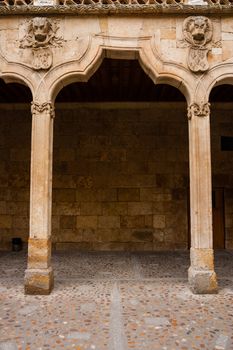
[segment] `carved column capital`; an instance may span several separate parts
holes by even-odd
[[[52,118],[56,117],[55,116],[54,105],[50,102],[40,103],[36,102],[32,102],[31,105],[31,111],[32,115],[38,115],[45,112]]]
[[[202,103],[191,103],[188,107],[188,119],[190,120],[194,117],[207,117],[210,113],[210,103],[206,102],[207,103],[200,102]]]

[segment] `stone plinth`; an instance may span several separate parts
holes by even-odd
[[[212,294],[217,293],[218,289],[216,274],[214,271],[213,253],[213,249],[197,249],[191,248],[190,253],[191,261],[191,265],[188,272],[188,275],[190,287],[193,293],[198,294]]]
[[[49,294],[53,287],[53,273],[52,269],[50,265],[51,251],[51,239],[38,239],[30,238],[28,248],[28,268],[25,272],[25,294]]]
[[[46,269],[27,269],[25,272],[25,294],[45,295],[50,294],[50,293],[53,288],[54,283],[54,279],[53,272],[51,267],[50,267]]]

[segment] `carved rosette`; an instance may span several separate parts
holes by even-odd
[[[54,118],[55,116],[55,112],[53,104],[50,102],[46,102],[41,104],[36,102],[32,102],[31,105],[31,112],[33,117],[34,115],[38,116],[43,113],[43,114],[46,113],[50,118]]]
[[[186,18],[183,24],[183,30],[184,40],[186,44],[189,48],[188,58],[187,59],[187,63],[190,70],[195,73],[204,72],[209,69],[208,56],[209,51],[213,45],[211,44],[213,33],[213,26],[211,20],[204,16],[191,16]]]
[[[190,120],[195,117],[206,117],[210,115],[210,103],[199,103],[201,104],[196,103],[192,103],[188,108],[188,119]]]

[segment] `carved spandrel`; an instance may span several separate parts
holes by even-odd
[[[52,118],[56,117],[55,116],[55,114],[54,105],[50,102],[46,102],[41,104],[41,103],[36,102],[32,102],[31,105],[31,112],[34,117],[34,115],[38,115],[38,116],[43,113],[45,113]]]
[[[206,102],[207,103],[193,103],[188,106],[188,119],[190,120],[195,117],[206,117],[210,115],[210,103]]]

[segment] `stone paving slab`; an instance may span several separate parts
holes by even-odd
[[[189,256],[187,252],[155,253],[96,253],[60,252],[53,255],[53,263],[56,277],[54,291],[48,296],[25,296],[23,292],[23,278],[26,265],[26,256],[25,252],[15,253],[1,253],[0,258],[0,350],[74,349],[79,350],[178,350],[233,350],[233,252],[225,251],[216,254],[216,268],[219,278],[220,291],[218,295],[193,295],[188,288],[187,279],[187,271],[189,264]]]

